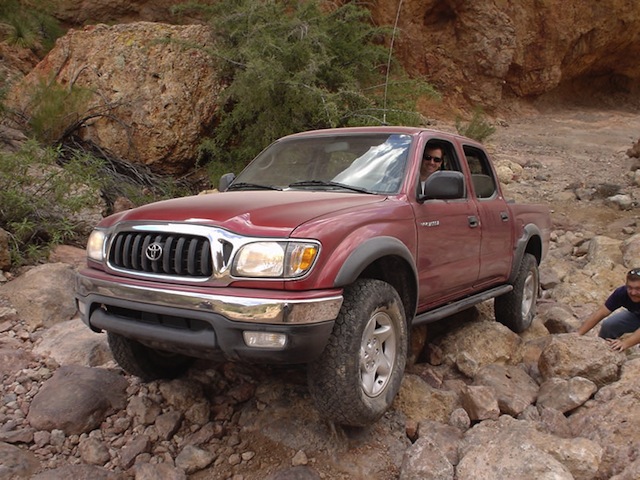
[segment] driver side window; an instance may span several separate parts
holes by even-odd
[[[437,139],[427,141],[422,153],[419,180],[417,186],[417,191],[418,195],[423,194],[426,183],[432,174],[441,171],[461,171],[458,160],[455,155],[455,151],[452,144],[446,141]]]

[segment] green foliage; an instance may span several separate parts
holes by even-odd
[[[478,107],[474,110],[471,120],[464,124],[460,118],[456,118],[456,128],[458,133],[469,138],[471,138],[481,142],[485,140],[495,133],[495,127],[490,124],[487,119],[482,108]]]
[[[5,23],[11,27],[11,32],[7,40],[9,44],[31,49],[41,54],[45,54],[53,47],[55,40],[64,33],[58,22],[51,13],[52,3],[47,1],[29,2],[22,0],[3,0],[0,6],[0,23]]]
[[[95,183],[95,177],[86,169],[82,169],[85,175],[79,175],[77,168],[64,169],[55,164],[60,152],[51,148],[43,150],[34,142],[29,142],[18,153],[0,153],[0,227],[9,232],[12,240],[11,249],[14,265],[36,262],[46,256],[51,245],[77,240],[80,232],[87,229],[75,215],[88,205],[96,204],[95,191],[87,186]],[[73,164],[79,161],[75,158]]]
[[[226,86],[221,99],[222,108],[212,137],[202,144],[204,155],[231,166],[243,165],[271,142],[284,135],[303,130],[366,124],[399,123],[417,124],[423,119],[414,113],[417,96],[434,91],[422,82],[408,80],[396,64],[393,69],[399,73],[386,82],[385,76],[389,55],[385,40],[389,38],[390,31],[373,25],[367,9],[354,1],[337,6],[316,0],[301,2],[290,0],[220,0],[211,5],[190,4],[180,7],[181,11],[197,8],[207,16],[215,33],[215,42],[211,53],[216,60],[221,82]]]
[[[30,94],[31,102],[28,124],[34,136],[43,143],[49,145],[59,142],[67,130],[78,123],[79,119],[87,114],[87,106],[92,94],[91,90],[73,85],[65,87],[53,81],[41,80]]]
[[[131,164],[125,161],[120,161],[118,165],[114,164],[114,159],[100,159],[89,156],[78,166],[81,171],[88,168],[89,173],[95,168],[97,172],[97,186],[107,205],[107,214],[113,213],[109,211],[115,200],[122,197],[128,199],[134,206],[138,206],[160,200],[193,194],[187,182],[168,176],[161,176],[153,174],[144,166]],[[125,170],[121,167],[126,164]]]
[[[9,83],[7,80],[7,75],[3,73],[0,73],[0,116],[4,114],[7,109],[4,103],[4,101],[9,90]]]
[[[173,179],[144,175],[141,168],[132,176],[133,166],[129,166],[128,174],[117,171],[123,169],[122,165],[114,166],[111,160],[94,155],[80,149],[71,150],[63,147],[42,149],[35,141],[30,141],[17,153],[0,153],[0,227],[10,233],[12,262],[14,266],[35,263],[46,258],[51,247],[60,244],[71,244],[84,245],[87,235],[93,227],[95,217],[103,213],[97,209],[119,197],[126,197],[136,206],[153,201],[188,194],[182,183]]]
[[[213,156],[220,150],[215,143],[215,139],[211,138],[204,138],[199,145],[199,163],[205,166],[204,170],[210,182],[210,188],[218,188],[220,177],[225,174],[231,172],[239,173],[247,164],[246,160],[233,155],[225,156],[219,154],[217,158]]]

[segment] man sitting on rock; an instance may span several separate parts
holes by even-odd
[[[578,330],[579,335],[584,335],[602,320],[606,318],[600,327],[599,336],[608,340],[613,350],[623,351],[632,346],[640,343],[640,268],[634,268],[627,273],[625,285],[614,290],[602,306],[601,306],[587,318]],[[632,333],[623,339],[618,338],[627,333]],[[620,307],[625,309],[610,315]]]

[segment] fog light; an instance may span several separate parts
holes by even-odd
[[[247,346],[259,348],[282,349],[286,344],[287,338],[285,334],[264,332],[243,331],[243,337]]]

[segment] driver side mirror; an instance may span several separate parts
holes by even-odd
[[[226,191],[235,178],[235,174],[233,173],[226,173],[220,177],[218,191],[222,192]]]
[[[430,176],[425,183],[424,194],[419,196],[419,200],[439,199],[443,200],[465,198],[466,191],[464,175],[460,172],[454,171],[437,171]]]

